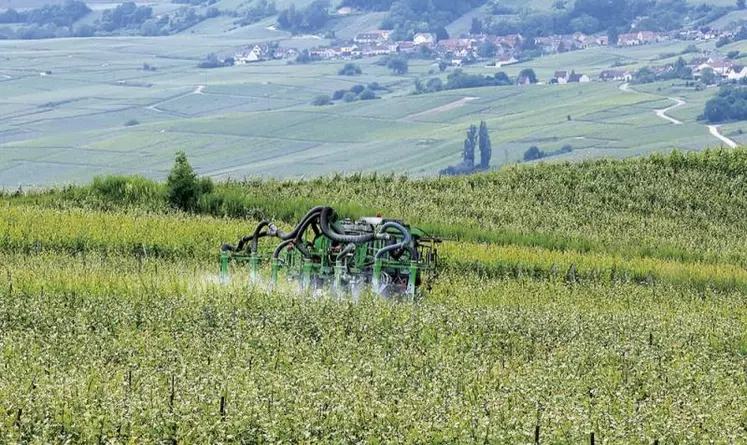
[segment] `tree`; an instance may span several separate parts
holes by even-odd
[[[716,77],[715,73],[712,68],[708,67],[708,68],[703,69],[701,73],[701,82],[706,85],[711,85],[716,83]]]
[[[544,157],[546,155],[536,146],[532,146],[525,152],[523,157],[524,161],[530,161],[540,159]]]
[[[477,145],[478,130],[475,125],[471,125],[467,132],[467,136],[464,142],[463,155],[463,164],[467,167],[474,168],[475,160],[475,149]]]
[[[475,35],[477,35],[482,34],[483,30],[483,23],[478,17],[474,17],[473,16],[470,30],[470,34]]]
[[[406,58],[400,57],[393,57],[388,60],[387,67],[389,69],[396,74],[402,75],[407,73],[409,69],[409,64]]]
[[[618,43],[619,33],[616,27],[610,27],[607,32],[608,41],[608,45],[611,46],[615,45]]]
[[[312,100],[311,104],[315,106],[322,106],[327,105],[331,103],[332,99],[330,96],[326,95],[318,95]]]
[[[492,154],[492,147],[486,122],[485,121],[481,121],[478,135],[479,139],[480,161],[480,166],[482,169],[486,169],[489,167],[490,161]]]
[[[342,99],[347,92],[347,90],[337,90],[333,93],[332,100],[338,100]]]
[[[356,95],[356,94],[351,91],[349,91],[344,94],[342,99],[343,99],[344,102],[349,103],[355,101],[357,96]]]
[[[355,85],[349,90],[352,92],[357,95],[361,93],[365,90],[366,87],[363,85],[357,84],[359,85]]]
[[[535,72],[530,68],[524,68],[520,73],[517,79],[518,84],[533,83],[531,84],[537,83],[537,78]]]
[[[446,40],[450,38],[448,32],[444,26],[440,26],[435,29],[434,32],[437,41]]]
[[[346,63],[344,67],[338,72],[339,75],[352,76],[359,75],[363,72],[362,71],[359,65],[352,63]]]
[[[376,95],[374,91],[369,88],[366,88],[365,90],[360,93],[359,98],[362,100],[371,100],[376,99]]]
[[[737,5],[738,9],[742,10],[745,9],[746,3],[746,1],[744,0],[737,0]]]
[[[167,200],[172,207],[186,211],[194,210],[202,194],[212,192],[213,185],[209,178],[202,179],[198,179],[192,167],[188,161],[184,151],[178,151],[175,159],[175,163],[168,176],[166,187]]]
[[[478,54],[480,57],[487,58],[494,57],[497,52],[497,46],[492,42],[488,40],[484,40],[478,47]]]

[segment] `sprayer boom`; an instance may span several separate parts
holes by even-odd
[[[284,232],[273,223],[267,220],[260,222],[252,234],[242,237],[236,245],[224,244],[221,249],[220,260],[221,282],[228,282],[230,263],[248,263],[250,282],[258,283],[263,265],[269,263],[271,284],[276,285],[282,273],[287,279],[296,281],[304,291],[328,288],[338,294],[349,291],[356,292],[365,286],[371,286],[373,291],[383,296],[403,295],[413,297],[422,285],[435,277],[438,260],[436,245],[441,241],[405,224],[401,221],[382,218],[381,216],[361,218],[356,220],[339,217],[332,208],[319,206],[310,210],[290,232]],[[279,241],[271,254],[260,252],[259,240],[263,238],[274,238]]]

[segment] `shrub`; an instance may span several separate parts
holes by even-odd
[[[167,179],[166,189],[167,201],[173,207],[181,210],[188,211],[195,209],[202,195],[213,191],[213,182],[208,178],[198,178],[188,161],[186,155],[183,151],[179,151],[176,156],[174,165]]]
[[[359,96],[361,100],[372,100],[377,98],[377,97],[374,91],[368,88],[365,89],[365,90],[361,92]]]
[[[338,100],[342,99],[345,94],[346,94],[347,90],[338,90],[333,93],[332,100]]]
[[[357,95],[363,92],[366,88],[364,85],[355,85],[349,90],[352,92]]]
[[[348,63],[338,72],[339,75],[352,76],[359,75],[363,72],[362,71],[359,65],[352,63]]]
[[[124,125],[125,127],[136,126],[140,124],[138,120],[134,119],[129,119],[131,120],[126,121]]]
[[[355,93],[351,92],[348,92],[344,94],[343,98],[342,98],[344,102],[348,102],[349,103],[355,101],[357,97]]]
[[[312,101],[311,104],[315,106],[322,106],[327,105],[331,103],[332,99],[330,96],[326,95],[318,95],[320,96],[316,96]]]

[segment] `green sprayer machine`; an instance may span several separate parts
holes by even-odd
[[[248,266],[250,283],[264,282],[260,277],[268,262],[270,266],[270,285],[275,287],[282,276],[289,281],[297,282],[302,292],[328,289],[337,294],[351,293],[357,296],[361,289],[368,286],[376,293],[385,297],[413,297],[420,288],[436,276],[438,261],[437,245],[442,240],[427,235],[422,230],[408,226],[401,221],[382,218],[381,215],[354,220],[340,217],[332,208],[320,206],[310,210],[290,232],[284,232],[267,220],[260,222],[252,234],[241,238],[236,246],[226,244],[222,246],[220,256],[220,274],[222,283],[227,283],[229,276],[229,267],[232,262]],[[277,238],[279,242],[271,255],[260,253],[259,242],[262,238]]]

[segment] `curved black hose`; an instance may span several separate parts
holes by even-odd
[[[393,228],[399,231],[404,238],[398,243],[386,246],[377,251],[374,258],[378,260],[386,253],[402,249],[407,249],[410,253],[412,261],[417,261],[417,252],[414,247],[410,245],[412,239],[409,231],[405,227],[398,223],[394,222],[388,222],[379,228],[378,232],[382,233],[389,228]]]
[[[228,244],[223,244],[220,250],[226,252],[224,251],[238,252],[242,251],[246,243],[252,240],[253,236],[245,236],[239,240],[238,244],[239,245],[235,246]]]
[[[304,216],[299,224],[290,232],[286,233],[279,229],[272,227],[271,226],[271,230],[274,230],[274,235],[283,240],[298,238],[302,235],[311,223],[317,218],[319,213],[325,208],[321,206],[318,206],[313,208]]]
[[[273,253],[273,259],[279,259],[280,255],[282,252],[282,250],[295,241],[292,239],[288,239],[290,240],[285,240],[279,244],[276,248]]]
[[[295,240],[292,240],[296,249],[306,258],[311,258],[311,254],[302,243],[304,242],[298,239],[293,239]]]
[[[355,243],[350,243],[344,248],[340,252],[337,257],[338,261],[341,257],[342,258],[355,251],[356,247]]]
[[[267,232],[260,233],[262,229],[270,225],[270,220],[262,220],[256,228],[253,235],[252,240],[251,249],[251,253],[256,253],[258,246],[258,239],[264,236],[267,236]]]
[[[324,207],[321,213],[320,222],[322,233],[330,239],[339,243],[353,243],[358,244],[371,241],[376,237],[374,233],[359,235],[347,235],[337,232],[337,230],[330,226],[330,218],[335,211],[329,207]]]

